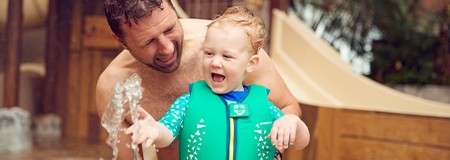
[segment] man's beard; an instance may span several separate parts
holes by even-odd
[[[171,73],[177,70],[178,69],[181,62],[182,51],[181,44],[177,43],[176,41],[172,41],[172,44],[173,42],[175,48],[174,49],[175,55],[171,55],[174,56],[176,56],[176,60],[169,66],[162,66],[157,64],[156,59],[154,59],[152,64],[148,64],[146,65],[158,71],[165,73]]]

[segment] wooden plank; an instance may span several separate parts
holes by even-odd
[[[118,48],[122,47],[122,46],[113,35],[112,31],[110,29],[106,19],[105,16],[88,16],[86,17],[85,18],[85,24],[83,28],[84,29],[83,36],[83,46],[87,48],[104,49]]]
[[[88,89],[88,106],[87,110],[88,118],[88,138],[90,141],[94,141],[99,142],[100,140],[101,132],[102,128],[100,124],[100,118],[98,115],[95,100],[95,91],[97,80],[102,71],[104,67],[103,65],[102,67],[102,52],[97,50],[93,50],[92,52],[91,50],[90,57],[92,58],[91,65],[91,69],[92,71],[90,75],[90,79]]]
[[[73,6],[72,17],[72,21],[71,19],[72,24],[70,42],[70,50],[68,75],[67,82],[68,86],[67,97],[67,111],[64,123],[64,136],[71,138],[80,138],[79,131],[78,118],[78,110],[80,106],[79,100],[80,96],[79,86],[80,82],[80,73],[79,75],[81,45],[81,36],[82,12],[82,1],[74,1]]]
[[[44,87],[43,104],[44,104],[42,109],[36,109],[38,114],[41,113],[55,113],[57,108],[56,103],[57,91],[56,93],[57,88],[58,55],[59,51],[58,38],[58,21],[57,4],[57,0],[49,0],[49,9],[47,25],[47,36],[45,58],[45,78]]]
[[[423,146],[419,146],[411,145],[403,143],[394,143],[383,141],[374,140],[366,139],[357,139],[350,137],[344,137],[340,139],[339,148],[339,154],[335,156],[340,160],[366,160],[373,159],[380,160],[384,159],[389,160],[450,160],[450,150],[443,148],[438,148]]]
[[[93,81],[94,77],[90,76],[92,71],[92,59],[91,57],[92,53],[86,50],[83,50],[80,56],[80,65],[78,69],[75,71],[79,72],[79,82],[78,86],[79,90],[79,103],[77,115],[78,120],[77,121],[78,128],[77,132],[78,132],[77,136],[81,138],[87,138],[88,136],[88,127],[89,123],[88,118],[88,107],[90,106],[89,102],[89,98],[91,89],[89,88],[90,86],[90,81]]]
[[[450,119],[446,118],[442,118],[428,117],[394,114],[375,112],[345,110],[337,115],[340,125],[338,132],[340,136],[365,138],[370,139],[377,139],[387,141],[406,143],[412,145],[441,147],[450,149]]]
[[[289,4],[289,0],[271,0],[270,4],[269,17],[269,24],[268,28],[269,30],[267,34],[267,35],[271,35],[272,23],[272,12],[274,9],[278,9],[285,12],[287,11]],[[269,37],[267,40],[267,44],[272,44],[270,43],[271,39]],[[271,54],[270,52],[269,54]]]
[[[70,42],[72,23],[71,24],[72,19],[73,1],[66,0],[68,1],[57,1],[57,16],[58,14],[57,23],[58,21],[57,30],[57,42],[58,42],[55,46],[51,46],[58,52],[57,72],[56,76],[57,80],[56,89],[56,93],[55,97],[52,97],[55,102],[56,108],[54,108],[63,121],[63,126],[64,126],[66,122],[68,103],[67,104],[68,86],[69,60],[70,50],[69,45],[70,47]],[[63,127],[63,133],[66,132]]]
[[[182,2],[184,3],[182,4],[185,4],[184,7],[185,12],[189,15],[190,18],[193,18],[194,17],[191,7],[192,9],[192,5],[191,1],[193,0],[187,0]]]
[[[71,33],[70,48],[71,54],[79,54],[82,48],[82,31],[83,13],[83,1],[74,0],[73,5],[72,17],[71,24],[72,22],[71,29]]]
[[[92,63],[91,68],[92,71],[90,77],[92,77],[88,88],[89,88],[89,105],[88,112],[91,113],[97,113],[97,110],[95,104],[95,96],[96,98],[95,91],[97,90],[95,90],[98,78],[106,66],[103,66],[102,61],[102,56],[103,58],[102,51],[94,50],[91,52]]]
[[[208,15],[209,16],[207,12],[206,12],[209,8],[207,7],[210,7],[209,4],[211,2],[207,1],[203,1],[199,0],[196,7],[197,7],[198,12],[199,16],[197,17],[200,17],[202,19],[207,19]]]
[[[319,107],[317,112],[310,106],[303,106],[304,115],[303,119],[306,123],[310,131],[311,139],[309,146],[304,151],[289,154],[284,158],[289,159],[316,160],[349,160],[372,159],[395,159],[404,160],[417,159],[421,160],[436,159],[450,159],[450,119],[396,114],[361,111],[334,109]]]
[[[211,6],[210,15],[209,19],[213,19],[217,17],[216,16],[218,15],[218,4],[219,6],[218,2],[219,4],[218,0],[211,0]]]
[[[19,69],[20,61],[20,49],[22,42],[22,23],[23,17],[22,10],[23,0],[9,0],[8,5],[7,26],[7,46],[5,62],[4,61],[5,66],[4,89],[4,97],[3,102],[5,107],[11,107],[18,106],[19,95],[20,75]]]
[[[64,132],[66,137],[69,138],[81,138],[78,136],[79,132],[79,127],[78,123],[79,117],[80,99],[80,72],[77,71],[80,66],[79,62],[81,61],[80,54],[72,53],[70,55],[69,65],[68,84],[68,88],[67,92],[68,92],[67,104],[65,122]]]
[[[319,108],[319,111],[317,119],[317,125],[311,130],[314,130],[313,134],[311,135],[310,146],[308,146],[312,148],[313,156],[311,156],[312,159],[319,160],[333,160],[335,154],[333,148],[335,135],[334,137],[334,123],[335,119],[334,116],[334,112],[337,110],[330,108]]]
[[[319,108],[317,107],[312,106],[304,104],[300,104],[302,112],[302,114],[301,118],[307,126],[311,135],[315,135],[317,127],[319,112]],[[296,150],[289,150],[289,148],[283,156],[284,159],[289,160],[312,160],[313,158],[317,143],[315,143],[311,142],[306,148],[300,151]]]
[[[193,19],[194,18],[200,18],[201,14],[201,10],[199,6],[200,6],[200,0],[192,0],[191,11]]]
[[[89,132],[87,136],[88,141],[91,142],[102,142],[100,143],[106,142],[101,140],[103,139],[100,138],[102,130],[104,130],[100,125],[100,118],[97,113],[88,113],[87,116],[87,120],[88,118],[87,125],[86,123]]]
[[[271,0],[271,10],[275,9],[279,9],[283,11],[287,11],[287,10],[289,6],[289,0]]]

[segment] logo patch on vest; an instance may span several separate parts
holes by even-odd
[[[241,117],[248,117],[250,114],[248,106],[244,105],[246,104],[240,103],[231,103],[233,104],[229,104],[229,109],[230,117],[238,118]]]

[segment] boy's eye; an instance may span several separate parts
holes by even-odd
[[[224,58],[229,59],[234,58],[232,56],[228,55],[223,55]]]
[[[203,52],[206,53],[204,54],[209,56],[214,54],[212,53],[207,51]]]

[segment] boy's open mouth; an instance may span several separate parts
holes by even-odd
[[[221,74],[215,73],[211,73],[212,80],[215,82],[223,82],[225,78],[225,76]]]

